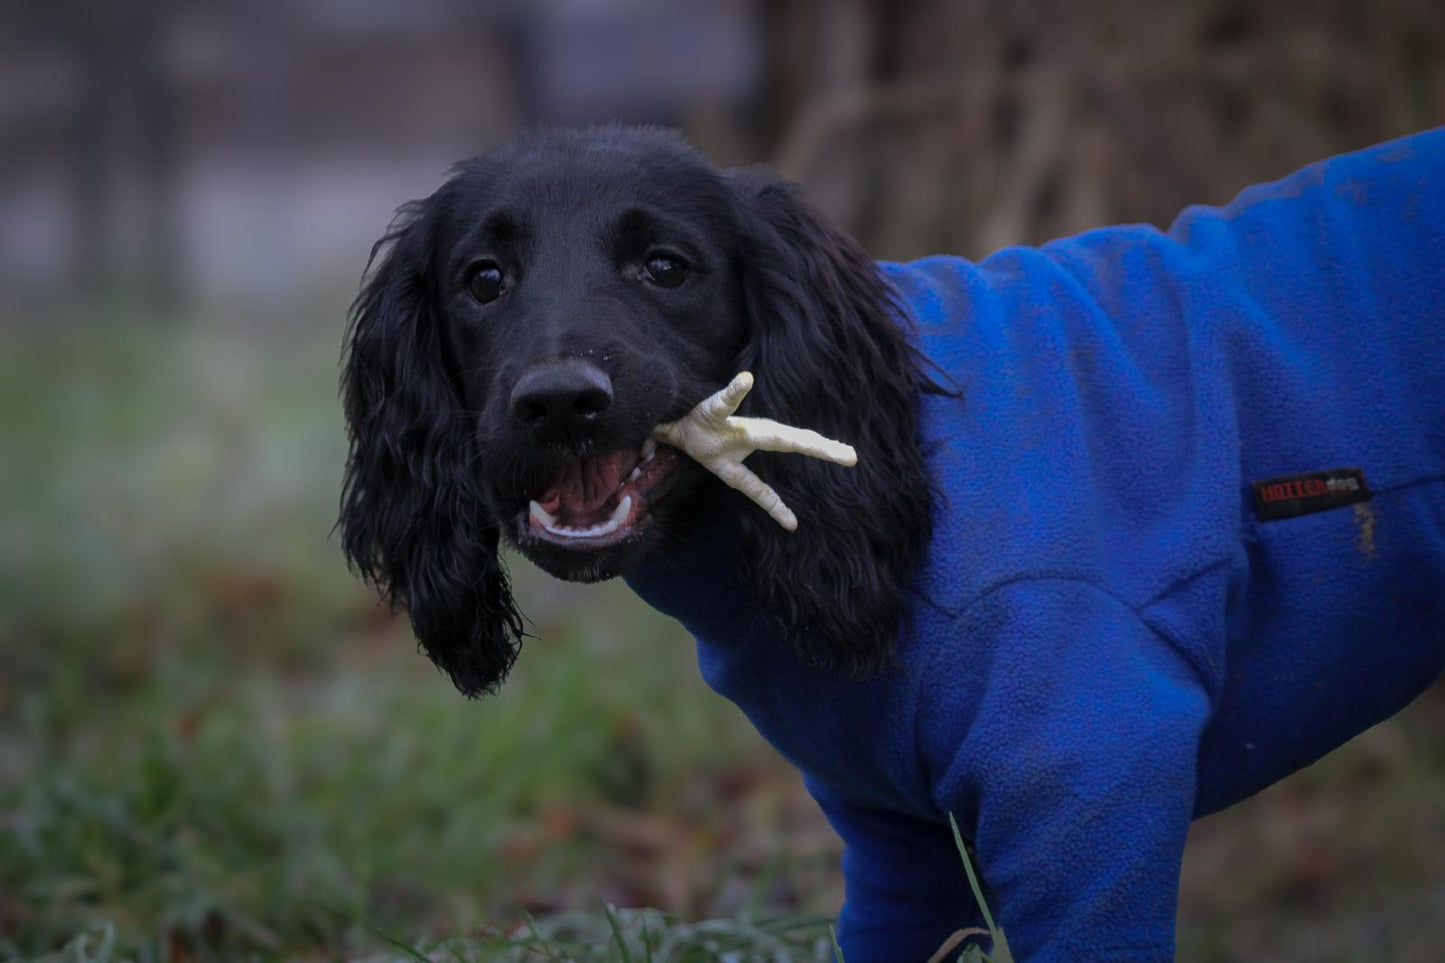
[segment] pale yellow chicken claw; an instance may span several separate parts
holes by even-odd
[[[762,418],[737,417],[733,415],[754,384],[753,374],[743,370],[725,388],[700,402],[693,410],[677,421],[659,425],[653,430],[656,438],[685,452],[731,487],[740,491],[762,508],[787,531],[797,530],[797,518],[776,492],[743,464],[743,460],[756,450],[802,454],[846,466],[856,465],[857,457],[854,448],[811,431]]]

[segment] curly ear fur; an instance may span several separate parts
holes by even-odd
[[[741,286],[752,329],[738,368],[755,372],[757,381],[743,411],[805,427],[856,446],[858,466],[843,468],[809,458],[758,453],[749,462],[797,512],[799,531],[789,534],[760,511],[743,511],[742,577],[764,609],[779,613],[804,658],[827,668],[864,676],[889,664],[905,616],[904,595],[931,534],[931,486],[918,436],[917,409],[920,390],[931,390],[920,356],[907,340],[906,316],[876,266],[857,244],[811,208],[795,186],[760,168],[733,173],[741,199]]]
[[[469,697],[496,689],[514,663],[524,630],[497,552],[499,532],[484,503],[474,471],[474,434],[447,365],[431,265],[434,237],[433,215],[441,200],[441,191],[430,199],[404,205],[388,233],[372,248],[373,271],[352,306],[343,361],[342,390],[350,444],[339,519],[343,548],[353,567],[395,607],[405,607],[425,654]]]

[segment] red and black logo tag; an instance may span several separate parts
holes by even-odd
[[[1281,477],[1255,482],[1253,486],[1256,516],[1262,521],[1279,520],[1335,508],[1354,503],[1370,500],[1372,496],[1361,470],[1356,468],[1342,468]]]

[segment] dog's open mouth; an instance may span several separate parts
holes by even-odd
[[[649,438],[640,449],[615,451],[566,465],[528,505],[527,527],[531,535],[553,544],[579,548],[601,547],[623,541],[644,517],[650,505],[664,493],[680,453]]]

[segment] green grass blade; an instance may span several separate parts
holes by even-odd
[[[829,933],[836,960],[836,963],[846,963],[845,959],[837,938],[836,928],[831,923],[829,926]]]
[[[410,958],[421,963],[433,963],[430,958],[420,952],[413,947],[393,937],[374,924],[366,923],[367,928],[376,936],[385,942],[403,953]]]
[[[1000,934],[982,893],[980,884],[953,814],[949,812],[949,821],[957,848],[963,863],[975,899],[982,913],[992,941],[996,947],[1001,944]]]
[[[654,963],[651,940],[645,915],[642,919],[642,939],[645,955],[645,959],[644,963]]]
[[[558,961],[563,961],[564,959],[557,941],[542,934],[537,926],[535,918],[530,912],[522,909],[521,914],[531,936],[543,948],[549,960]]]
[[[619,922],[611,905],[604,901],[602,905],[608,922],[618,947],[622,963],[632,963],[631,955],[623,936]]]
[[[963,952],[958,959],[958,963],[992,963],[991,958],[986,954],[982,950],[977,944],[970,944]]]

